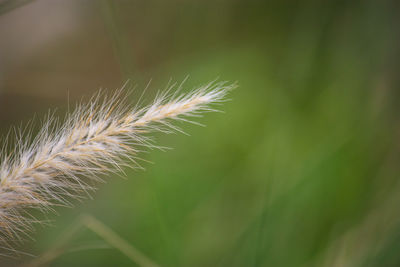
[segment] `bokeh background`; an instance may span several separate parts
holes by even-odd
[[[239,87],[230,94],[231,101],[220,107],[225,113],[208,114],[198,121],[208,126],[180,125],[191,136],[155,134],[158,144],[174,148],[166,152],[154,150],[141,156],[154,164],[143,162],[144,170],[126,170],[126,180],[111,174],[88,201],[76,202],[73,209],[57,208],[58,215],[39,216],[51,220],[51,226],[38,226],[31,240],[18,247],[19,251],[40,255],[50,251],[54,256],[46,266],[137,266],[138,262],[129,258],[97,233],[84,227],[78,231],[70,231],[82,214],[89,214],[108,227],[126,242],[161,266],[400,266],[400,186],[399,182],[400,158],[399,70],[400,66],[400,2],[395,0],[369,0],[359,1],[337,0],[215,0],[211,1],[177,0],[124,1],[0,0],[0,127],[3,137],[11,126],[25,125],[36,113],[36,127],[40,128],[40,120],[48,111],[57,108],[56,115],[63,116],[68,107],[88,98],[100,88],[117,89],[129,80],[128,87],[136,86],[131,97],[133,104],[151,79],[145,98],[149,100],[171,80],[179,82],[189,76],[183,87],[187,90],[215,79],[238,81]],[[20,255],[11,259],[2,257],[0,264],[8,267],[32,260],[31,256]],[[54,254],[53,247],[61,242],[61,249]]]

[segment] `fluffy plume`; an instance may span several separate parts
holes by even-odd
[[[154,143],[146,133],[154,131],[170,132],[172,130],[180,130],[171,124],[172,120],[182,120],[187,121],[188,116],[195,116],[204,111],[214,111],[209,105],[223,101],[227,92],[235,86],[224,83],[211,83],[188,94],[177,95],[176,93],[171,96],[168,91],[157,97],[151,105],[143,108],[133,108],[126,104],[119,92],[112,98],[98,95],[87,104],[79,105],[73,113],[67,117],[61,126],[52,119],[47,119],[34,141],[29,143],[21,138],[12,153],[2,153],[0,171],[0,225],[1,233],[0,240],[7,243],[11,240],[21,240],[26,233],[30,231],[35,220],[28,212],[32,209],[37,209],[45,212],[55,205],[69,205],[68,199],[80,197],[82,192],[92,189],[87,182],[91,180],[99,180],[98,175],[105,172],[119,170],[123,164],[127,164],[129,158],[132,162],[131,166],[136,164],[137,155],[143,147],[154,147]]]

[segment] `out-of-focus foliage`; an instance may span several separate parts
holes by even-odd
[[[297,1],[222,0],[214,1],[85,1],[37,0],[3,13],[0,18],[0,127],[4,136],[10,126],[29,120],[33,113],[43,114],[50,108],[58,106],[60,115],[71,105],[101,87],[118,88],[128,79],[138,85],[131,96],[133,102],[140,96],[148,81],[153,80],[145,94],[150,98],[170,80],[179,81],[190,75],[184,86],[188,88],[216,79],[238,81],[239,87],[230,94],[231,101],[223,105],[224,114],[208,114],[200,121],[208,127],[182,125],[189,135],[156,135],[157,142],[175,149],[165,152],[155,150],[141,156],[156,164],[142,163],[146,170],[126,170],[127,180],[110,176],[91,200],[76,204],[74,209],[57,209],[61,216],[48,215],[54,227],[39,227],[34,235],[35,241],[19,249],[38,255],[49,250],[81,213],[89,213],[112,229],[134,247],[162,266],[400,266],[400,234],[399,133],[399,11],[398,1],[319,1],[315,0]],[[133,262],[118,250],[108,246],[102,238],[87,229],[75,234],[50,266],[135,266]]]

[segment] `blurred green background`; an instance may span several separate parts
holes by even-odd
[[[191,136],[155,134],[157,144],[174,148],[166,152],[154,150],[141,156],[155,164],[143,162],[144,170],[126,170],[126,179],[105,176],[107,183],[100,185],[92,200],[76,201],[74,209],[56,208],[59,215],[47,214],[52,226],[38,226],[33,239],[17,249],[34,255],[50,252],[82,214],[89,214],[111,229],[133,247],[161,266],[400,266],[400,231],[399,136],[400,2],[393,0],[346,1],[342,0],[228,0],[198,1],[190,0],[110,1],[57,0],[17,1],[1,0],[0,6],[0,126],[3,137],[12,125],[25,124],[35,113],[40,119],[50,109],[58,108],[60,117],[71,106],[102,88],[117,89],[129,79],[129,86],[137,85],[131,97],[133,103],[152,79],[144,98],[149,100],[171,80],[179,82],[189,75],[184,87],[186,91],[215,79],[238,81],[239,87],[230,94],[230,100],[220,108],[226,113],[211,113],[198,120],[208,127],[178,124]],[[135,262],[94,232],[84,227],[69,236],[57,255],[46,266],[138,266]],[[2,258],[0,264],[9,267],[32,259],[28,256],[19,256],[13,259]]]

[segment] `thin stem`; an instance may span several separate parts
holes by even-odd
[[[93,216],[88,214],[84,214],[79,217],[79,219],[68,228],[52,246],[50,249],[37,258],[26,264],[21,265],[21,267],[35,267],[42,266],[51,262],[62,255],[66,251],[66,246],[77,233],[84,227],[90,230],[99,236],[109,244],[123,253],[139,266],[146,267],[159,267],[159,265],[154,262],[145,255],[123,239],[111,229]]]
[[[141,252],[135,248],[130,244],[123,239],[111,229],[97,219],[90,215],[83,215],[83,221],[85,226],[97,234],[111,245],[119,250],[140,266],[147,267],[157,267],[159,266]]]

